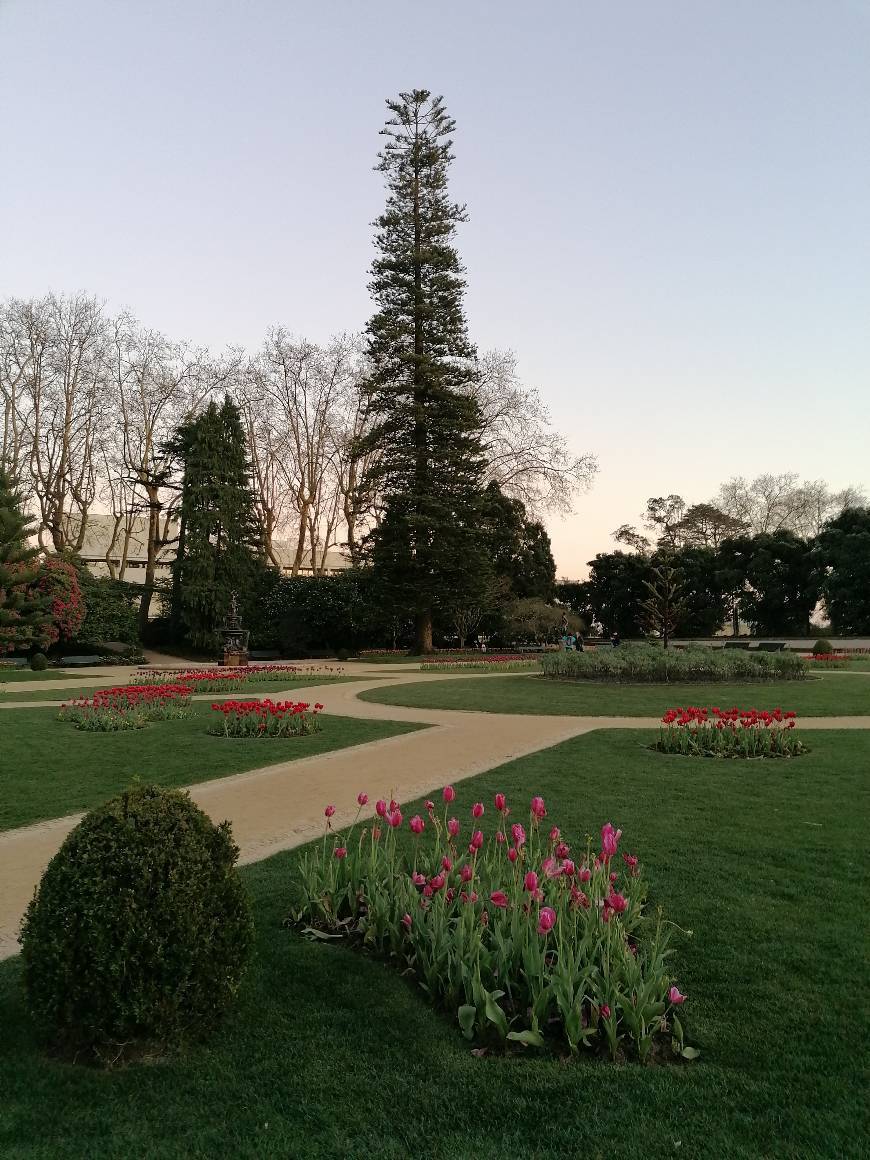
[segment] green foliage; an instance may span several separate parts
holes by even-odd
[[[651,563],[649,579],[644,581],[648,595],[641,607],[644,626],[649,631],[660,636],[663,640],[664,648],[668,648],[670,638],[675,632],[683,609],[682,596],[684,587],[679,574],[674,564],[672,551],[661,552],[659,558]]]
[[[870,632],[870,508],[847,508],[842,514],[825,525],[819,537],[817,551],[820,565],[823,569],[822,592],[832,624],[839,634],[862,634]]]
[[[9,477],[0,470],[0,655],[6,652],[25,649],[44,640],[51,620],[49,595],[34,587],[40,573],[40,553],[35,549],[27,547],[27,540],[34,530],[31,521],[23,513],[21,498]]]
[[[590,563],[589,580],[578,586],[575,598],[587,606],[606,636],[618,631],[624,638],[643,635],[642,607],[648,596],[646,585],[649,575],[649,560],[642,555],[618,551],[610,553],[599,553]]]
[[[370,368],[367,404],[373,424],[363,450],[377,451],[359,488],[364,495],[377,491],[385,497],[383,518],[371,533],[364,550],[376,571],[384,600],[394,609],[415,619],[418,652],[431,651],[433,622],[438,610],[478,601],[489,583],[481,533],[483,456],[480,409],[468,390],[476,378],[475,351],[467,336],[463,307],[465,273],[453,242],[458,222],[465,220],[465,209],[449,200],[447,186],[454,126],[440,98],[418,89],[387,102],[392,116],[382,132],[386,140],[377,166],[385,176],[388,194],[384,213],[376,220],[378,257],[373,261],[370,289],[377,308],[367,327]]]
[[[547,653],[540,658],[544,676],[559,679],[644,683],[673,682],[726,682],[801,679],[806,675],[806,664],[797,654],[784,652],[772,653],[717,649],[702,647],[664,649],[652,644],[624,644],[615,649],[604,646],[578,653],[574,652]]]
[[[548,534],[540,522],[527,520],[525,505],[521,501],[507,497],[496,482],[492,480],[484,491],[483,510],[488,550],[495,574],[508,582],[510,594],[517,598],[537,598],[550,602],[554,599],[556,570]]]
[[[818,638],[813,645],[811,650],[813,655],[828,655],[833,654],[834,650],[830,641],[826,638]]]
[[[85,616],[78,633],[79,640],[96,644],[107,641],[116,641],[132,645],[138,643],[138,610],[141,597],[141,586],[108,577],[96,577],[83,563],[77,570],[85,608]]]
[[[390,630],[371,570],[349,570],[332,577],[291,577],[273,573],[263,607],[262,619],[267,627],[262,638],[265,646],[277,645],[286,657],[302,657],[316,652],[335,653],[337,649],[356,649],[372,640],[387,638]],[[245,615],[249,606],[245,603],[242,608]]]
[[[257,571],[264,568],[242,423],[239,410],[228,396],[220,409],[212,402],[206,411],[179,429],[173,447],[183,466],[178,550],[173,566],[172,608],[174,621],[192,647],[217,650],[220,643],[220,631],[228,611],[232,592],[245,593],[255,582]]]
[[[555,643],[561,638],[563,631],[563,615],[567,612],[564,607],[548,604],[537,598],[514,600],[504,609],[504,626],[501,634],[508,642],[537,644],[542,643]],[[569,631],[574,633],[582,630],[582,622],[571,613],[567,613]]]
[[[35,652],[30,659],[30,668],[34,671],[45,671],[48,667],[48,660],[44,653],[40,652]]]
[[[725,541],[720,550],[724,575],[728,577],[727,586],[737,593],[738,612],[756,634],[804,635],[821,591],[821,577],[818,564],[807,542],[789,531],[781,530],[775,533],[733,538]]]
[[[43,1037],[67,1053],[90,1052],[106,1062],[132,1049],[169,1047],[210,1032],[234,998],[248,960],[253,934],[248,901],[234,867],[238,853],[227,822],[216,827],[185,793],[146,786],[130,789],[88,814],[66,839],[48,867],[23,922],[21,939],[28,1007]]]

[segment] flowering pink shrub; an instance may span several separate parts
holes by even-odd
[[[152,721],[164,719],[180,719],[186,716],[190,708],[191,688],[185,684],[166,684],[158,686],[123,686],[97,690],[91,698],[79,697],[61,706],[58,719],[72,722],[77,729],[98,732],[111,732],[133,728],[142,728]]]
[[[301,858],[290,921],[312,937],[339,936],[390,958],[400,970],[416,979],[433,1003],[455,1013],[465,1037],[576,1052],[583,1048],[647,1060],[664,1045],[693,1059],[697,1051],[686,1046],[676,1007],[684,1002],[668,966],[672,923],[644,914],[646,890],[637,856],[617,853],[621,831],[606,823],[599,851],[589,844],[575,855],[557,827],[547,827],[544,799],[535,797],[526,824],[508,821],[511,813],[503,794],[496,795],[494,808],[475,803],[462,820],[452,787],[444,788],[442,813],[427,801],[424,816],[414,814],[401,837],[402,811],[397,801],[378,800],[374,824],[359,824],[359,813],[348,834],[332,835],[333,806],[327,806],[324,839]],[[359,795],[360,812],[368,797]]]
[[[663,716],[659,738],[654,748],[664,752],[685,755],[741,758],[798,756],[807,750],[796,733],[796,713],[778,708],[768,711],[730,709],[689,707],[669,709]]]
[[[212,704],[211,709],[221,715],[220,725],[208,731],[215,735],[237,738],[264,737],[284,737],[308,735],[321,730],[318,717],[324,705],[318,703],[313,706],[306,702],[275,702],[267,699],[245,701],[229,700]]]
[[[72,564],[56,556],[48,556],[41,562],[40,573],[34,585],[37,592],[49,599],[51,620],[40,641],[41,647],[47,647],[61,640],[73,640],[83,624],[86,611],[76,571]]]

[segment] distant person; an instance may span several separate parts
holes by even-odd
[[[620,636],[618,631],[614,631],[611,636],[611,641],[612,647],[617,648],[620,644]]]
[[[584,652],[585,650],[584,641],[581,635],[578,633],[576,637],[576,650],[579,652]]]

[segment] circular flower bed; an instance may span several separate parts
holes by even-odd
[[[707,708],[689,706],[670,709],[663,715],[658,741],[651,747],[660,752],[689,756],[729,758],[763,758],[799,756],[808,751],[796,732],[796,713],[776,708],[771,711]]]
[[[213,735],[235,738],[304,736],[319,732],[321,727],[318,718],[324,705],[290,701],[276,702],[267,698],[259,700],[229,700],[212,704],[211,709],[222,716],[220,723],[208,731]]]
[[[91,698],[79,697],[61,706],[58,719],[73,723],[77,729],[96,732],[112,732],[134,728],[143,728],[153,720],[181,719],[187,716],[190,706],[192,689],[186,684],[122,686],[97,690]]]

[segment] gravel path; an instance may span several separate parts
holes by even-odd
[[[359,692],[383,686],[387,675],[396,683],[469,678],[479,673],[422,675],[417,669],[384,673],[384,666],[353,666],[354,675],[376,674],[379,679],[334,685],[313,685],[288,692],[294,699],[323,700],[331,714],[370,719],[425,723],[429,728],[300,760],[281,763],[195,785],[190,795],[216,822],[229,818],[245,864],[308,841],[323,832],[323,806],[335,803],[337,828],[351,821],[356,814],[356,794],[367,791],[372,803],[380,796],[406,801],[434,792],[449,781],[457,781],[598,728],[657,728],[658,718],[551,716],[545,717],[400,707],[357,700]],[[0,834],[0,959],[18,953],[17,932],[20,919],[47,863],[82,815],[71,815]],[[802,718],[801,729],[870,729],[870,717]],[[132,671],[112,668],[99,675],[104,683],[124,683]],[[56,687],[60,682],[35,682],[28,687]],[[91,669],[87,682],[99,674]]]

